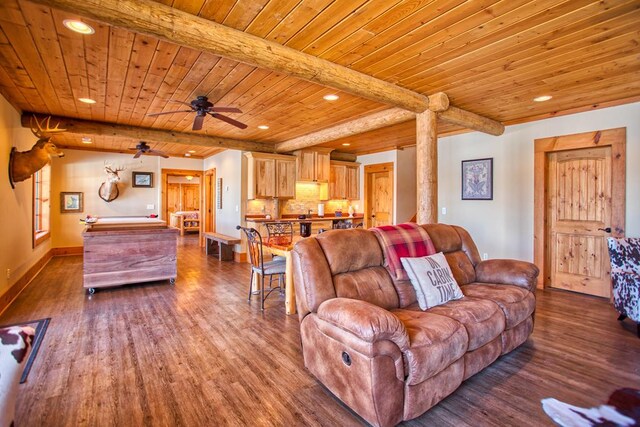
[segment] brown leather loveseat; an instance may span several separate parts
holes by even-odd
[[[531,263],[513,260],[481,260],[473,240],[462,227],[439,224],[423,225],[438,252],[443,252],[465,297],[424,311],[417,306],[415,291],[409,281],[394,281],[383,264],[383,252],[373,232],[361,229],[332,231],[298,242],[293,251],[294,278],[297,306],[300,318],[302,345],[305,365],[317,379],[349,407],[373,425],[388,426],[419,416],[455,390],[462,382],[526,341],[532,331],[535,302],[534,292],[538,269]]]

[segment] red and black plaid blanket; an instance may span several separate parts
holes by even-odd
[[[392,276],[396,280],[408,280],[408,276],[403,267],[400,258],[407,257],[419,257],[435,254],[435,248],[427,232],[421,227],[415,223],[404,223],[397,225],[390,225],[371,228],[382,247],[385,259],[384,264]]]

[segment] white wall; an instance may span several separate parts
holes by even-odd
[[[507,257],[533,261],[534,139],[622,127],[627,127],[627,159],[626,236],[640,236],[640,168],[636,167],[640,155],[640,103],[620,106],[507,127],[504,134],[498,137],[475,132],[439,139],[439,222],[463,225],[471,233],[481,253],[486,252],[491,259]],[[490,201],[461,201],[461,161],[471,159],[488,157],[494,158],[494,199]],[[442,216],[441,207],[447,207],[447,214]]]
[[[142,156],[135,160],[131,154],[124,154],[65,149],[65,158],[55,160],[52,169],[52,247],[71,247],[82,246],[81,233],[84,227],[78,220],[88,215],[97,216],[144,216],[152,214],[163,215],[160,211],[161,184],[161,169],[187,169],[201,171],[203,162],[201,159],[163,158],[155,156]],[[119,192],[118,198],[110,202],[106,202],[98,197],[98,189],[106,177],[104,166],[105,161],[117,167],[126,167],[119,175],[121,180],[118,184]],[[80,214],[76,213],[61,213],[59,208],[60,192],[84,192],[84,212]],[[132,174],[134,172],[153,172],[153,188],[132,187]],[[153,205],[153,209],[148,209],[147,205]]]
[[[4,294],[21,276],[43,256],[51,249],[51,239],[47,239],[36,248],[32,249],[32,179],[17,183],[15,189],[11,188],[7,172],[11,147],[16,146],[19,151],[29,150],[37,140],[29,130],[21,127],[19,113],[0,95],[0,295]],[[7,269],[10,269],[10,277],[7,279]],[[56,207],[56,203],[52,203],[52,210]]]
[[[240,231],[236,230],[236,226],[243,223],[244,212],[245,208],[242,202],[243,198],[246,199],[246,185],[244,185],[246,173],[243,174],[243,156],[242,152],[235,150],[228,150],[210,157],[204,160],[204,170],[216,169],[216,180],[222,178],[222,209],[216,209],[216,232],[230,236],[240,237]]]

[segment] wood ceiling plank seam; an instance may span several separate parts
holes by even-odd
[[[245,31],[247,27],[255,18],[270,0],[253,0],[251,1],[238,1],[227,15],[222,23],[224,25],[241,31]]]
[[[206,89],[199,89],[199,87],[206,86],[211,88],[205,93],[211,103],[217,105],[221,93],[230,91],[252,71],[256,68],[255,67],[233,61],[229,61],[230,68],[228,72],[222,73],[209,73],[204,80],[208,78],[215,77],[216,83],[210,83],[203,81],[191,91],[190,97],[194,98],[198,93],[199,90],[203,91]],[[193,114],[189,113],[181,122],[176,124],[172,129],[183,131],[188,130],[192,127],[193,121]],[[205,123],[211,121],[205,119]],[[223,61],[227,61],[225,58]]]
[[[0,37],[7,41],[0,41],[0,65],[10,76],[13,83],[24,100],[20,105],[20,110],[25,110],[30,104],[39,111],[47,112],[48,108],[19,58],[15,50],[6,37],[4,31],[0,26]],[[10,73],[5,70],[12,70]]]
[[[236,0],[206,0],[199,14],[203,18],[219,23],[223,22],[231,11],[237,2]]]
[[[253,98],[251,94],[254,89],[262,92],[265,90],[263,85],[267,80],[274,73],[269,70],[258,68],[256,68],[244,79],[253,84],[248,84],[245,90],[241,93],[231,95],[227,94],[220,101],[226,105],[230,105],[244,110],[244,100]]]
[[[432,20],[449,12],[453,9],[459,7],[463,0],[436,0],[440,2],[434,5],[435,1],[429,1],[400,20],[385,19],[388,14],[401,13],[407,5],[401,3],[398,10],[390,9],[363,27],[363,31],[371,35],[365,42],[359,45],[352,43],[348,46],[340,46],[325,58],[352,68],[356,62],[377,51],[390,43],[397,43],[399,39],[423,26],[433,28],[433,32],[443,25],[437,23],[433,25]],[[477,8],[482,6],[475,3],[467,3],[469,7]],[[383,22],[377,24],[383,26],[373,27],[379,20]],[[434,17],[434,9],[439,13]]]
[[[586,67],[583,69],[544,79],[543,82],[548,85],[553,86],[578,85],[591,83],[603,80],[601,75],[605,75],[614,77],[620,74],[627,74],[640,71],[640,53],[634,52],[633,54],[616,58],[605,62],[601,62],[590,67]]]
[[[286,46],[290,47],[297,50],[302,51],[308,47],[312,42],[324,34],[348,16],[355,13],[365,4],[370,0],[341,0],[333,3],[320,15],[314,19],[310,26],[306,27],[304,31],[299,32],[287,41]]]
[[[143,120],[147,113],[157,111],[151,108],[154,102],[159,103],[157,95],[168,73],[173,62],[179,51],[180,47],[172,43],[160,41],[152,59],[149,70],[144,80],[141,92],[145,95],[137,99],[131,119],[131,124],[140,124]]]
[[[110,36],[109,26],[101,23],[90,23],[96,29],[96,33],[88,38],[83,36],[84,50],[84,56],[86,59],[87,65],[86,69],[89,88],[89,97],[97,101],[96,104],[91,104],[92,120],[105,121],[106,116],[108,69],[109,40]]]
[[[4,22],[17,25],[26,26],[28,25],[26,20],[24,18],[19,2],[16,0],[4,0],[2,3],[2,8],[0,8],[0,22]]]
[[[264,38],[275,42],[284,45],[294,36],[310,26],[314,19],[332,4],[334,0],[307,0],[301,2],[279,23]]]
[[[570,33],[577,29],[590,27],[589,22],[596,22],[603,15],[613,15],[609,12],[614,9],[613,14],[618,13],[619,8],[613,8],[597,15],[593,9],[597,4],[592,3],[570,12],[571,18],[564,14],[549,21],[544,21],[546,15],[543,11],[538,14],[537,22],[542,21],[542,23],[486,45],[479,46],[480,41],[475,44],[476,49],[465,53],[457,52],[453,54],[447,51],[439,57],[440,61],[437,66],[438,68],[447,67],[452,67],[465,61],[467,67],[476,65],[487,58],[496,58],[498,54],[504,56],[515,53],[523,49],[523,45],[540,45],[545,46],[554,39]],[[427,78],[431,70],[423,70],[416,73],[417,67],[408,67],[395,76],[403,83],[406,76],[411,75],[415,78],[420,77]],[[561,4],[568,8],[579,0],[570,0]],[[570,24],[560,22],[560,18],[569,19]],[[591,0],[580,0],[582,4]],[[423,52],[426,56],[428,50]],[[468,63],[473,58],[474,62]],[[559,8],[553,8],[556,12]],[[438,58],[433,57],[434,62]]]
[[[198,15],[202,9],[204,2],[203,0],[174,0],[170,6],[175,8],[194,15]]]
[[[293,9],[301,3],[301,0],[270,0],[251,23],[246,27],[245,32],[259,37],[264,38],[290,13]]]
[[[113,122],[117,121],[117,114],[120,108],[120,104],[124,95],[124,86],[126,79],[126,75],[133,49],[133,45],[135,38],[135,34],[126,30],[110,26],[109,31],[107,74],[107,97],[105,103],[105,111],[106,121]]]
[[[373,2],[368,2],[363,5],[328,30],[310,44],[300,51],[320,57],[325,50],[329,49],[342,40],[346,39],[364,25],[382,14],[387,10],[401,2],[401,0],[384,2],[384,7],[381,11],[379,3]]]
[[[204,52],[199,52],[189,48],[181,46],[156,96],[162,105],[150,111],[156,112],[176,111],[181,104],[169,102],[162,103],[163,99],[185,102],[184,88],[180,86],[186,77],[191,72],[199,58],[203,56]],[[141,121],[148,127],[153,127],[164,128],[166,122],[169,120],[171,115],[146,117]],[[218,60],[213,66],[223,59],[217,56]]]
[[[52,15],[50,8],[29,3],[22,3],[21,8],[25,16],[29,16],[29,23],[28,27],[39,55],[43,58],[43,53],[46,53],[47,58],[46,62],[47,66],[46,70],[47,74],[53,73],[57,70],[61,75],[51,79],[52,86],[59,100],[61,108],[67,111],[71,114],[77,113],[77,111],[71,87],[69,83],[68,74],[56,32],[55,22]]]
[[[512,56],[507,59],[501,58],[481,66],[470,69],[462,75],[458,73],[448,79],[434,80],[433,84],[441,88],[445,92],[458,88],[462,91],[468,86],[478,87],[483,82],[491,81],[491,85],[496,83],[497,70],[501,70],[499,77],[512,76],[515,71],[520,75],[532,77],[537,74],[537,70],[547,70],[552,69],[556,74],[567,68],[572,69],[578,69],[584,61],[592,61],[605,55],[616,55],[619,51],[626,52],[637,48],[637,44],[633,44],[624,28],[616,28],[600,34],[594,34],[588,37],[581,37],[576,41],[571,42],[556,49],[539,52],[530,52],[530,50],[524,50],[516,56]],[[606,36],[606,40],[599,40]],[[635,33],[640,36],[640,32]]]
[[[4,66],[0,65],[0,86],[3,90],[3,95],[7,101],[11,103],[17,111],[23,110],[18,106],[28,104],[28,102],[20,90],[15,84],[9,73],[5,70]]]
[[[495,1],[491,0],[485,7],[465,10],[469,14],[462,19],[455,19],[459,9],[468,8],[471,3],[466,3],[461,6],[451,10],[447,14],[438,16],[430,25],[421,27],[405,37],[413,36],[414,42],[408,45],[400,46],[404,38],[400,38],[396,44],[382,47],[373,55],[352,65],[359,70],[366,70],[370,73],[383,75],[398,62],[404,67],[416,68],[418,62],[423,68],[425,62],[434,67],[439,65],[438,56],[430,54],[434,50],[440,50],[447,53],[450,49],[475,48],[483,39],[473,34],[493,34],[515,26],[506,18],[512,14],[519,14],[523,10],[528,10],[532,0],[507,0]],[[543,10],[558,0],[543,0],[537,3],[536,10]],[[402,80],[401,76],[395,76],[398,81]],[[509,23],[507,27],[502,27],[505,22]],[[526,20],[525,16],[520,21]]]
[[[20,46],[20,50],[15,52],[25,70],[29,75],[35,87],[41,95],[43,101],[46,106],[48,111],[61,111],[60,103],[55,95],[55,91],[47,73],[43,76],[39,75],[34,75],[33,70],[41,70],[46,68],[39,53],[28,28],[4,22],[0,22],[0,26],[12,46]]]
[[[122,123],[130,124],[130,118],[142,88],[142,84],[148,72],[152,59],[155,54],[159,40],[153,37],[141,34],[136,34],[132,49],[132,53],[125,81],[125,86],[126,90],[120,104],[117,122]]]

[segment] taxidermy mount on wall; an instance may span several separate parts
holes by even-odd
[[[116,199],[119,195],[119,190],[116,183],[120,181],[119,172],[125,170],[125,167],[118,167],[114,169],[109,165],[105,162],[105,172],[107,175],[107,181],[103,182],[98,190],[98,194],[101,199],[107,202],[110,202]]]
[[[44,118],[40,122],[34,114],[31,120],[31,132],[39,139],[30,150],[21,152],[17,151],[16,147],[12,147],[9,163],[9,178],[12,188],[15,188],[15,183],[23,181],[31,177],[34,173],[43,168],[46,164],[50,163],[52,156],[60,157],[64,157],[64,153],[59,150],[51,140],[53,134],[66,131],[66,129],[58,129],[59,123],[53,128],[50,127],[50,122],[51,116]]]

